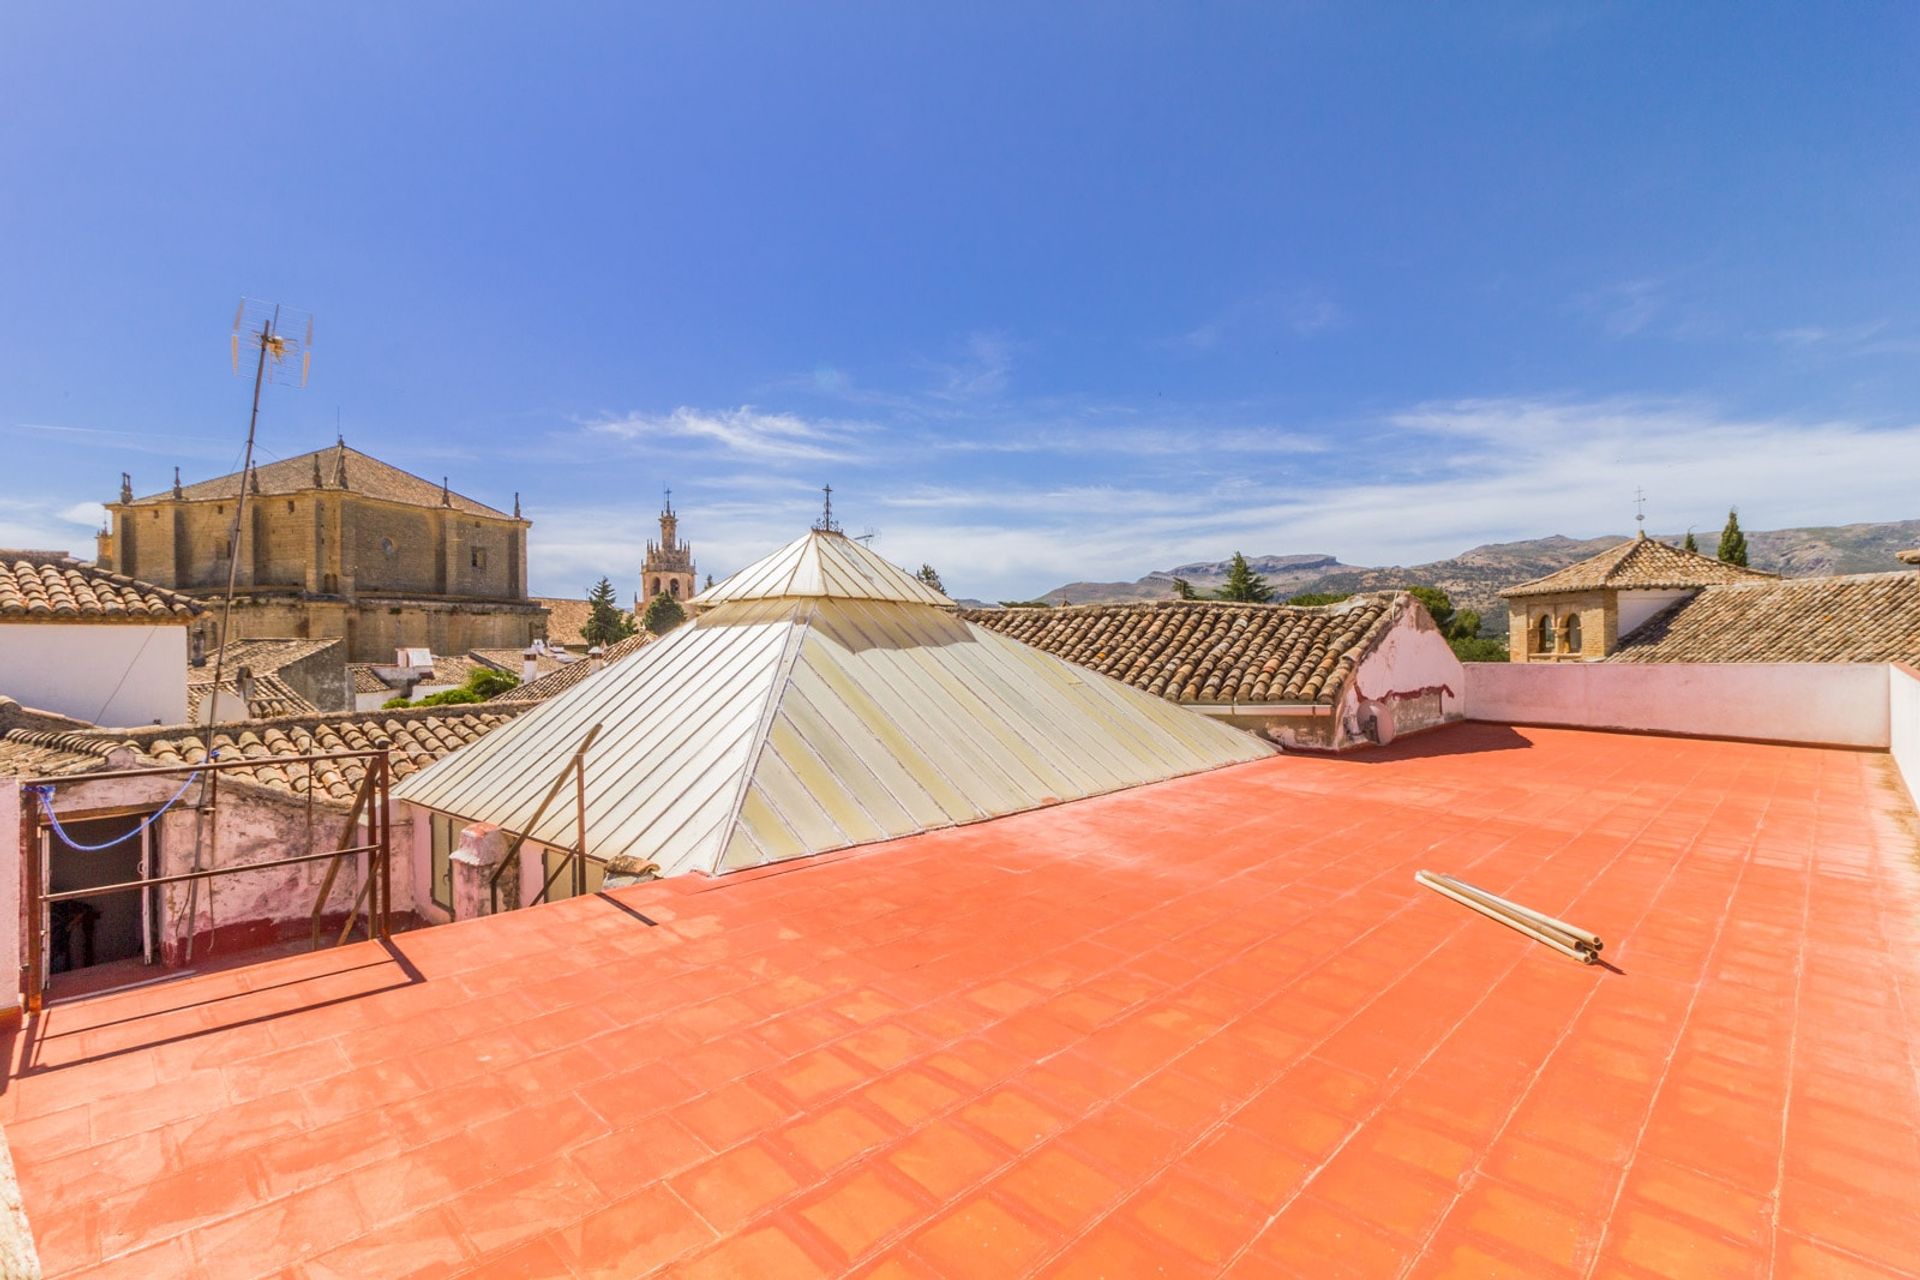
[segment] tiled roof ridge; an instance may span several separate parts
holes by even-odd
[[[1708,585],[1670,604],[1626,635],[1608,661],[1623,663],[1700,662],[1920,662],[1920,576],[1910,571],[1892,571]]]
[[[224,665],[223,682],[230,683],[238,666],[247,666],[256,677],[273,673],[342,642],[341,637],[259,637],[234,639],[228,644]],[[198,666],[188,666],[188,684],[212,684],[215,664],[210,653],[206,662]],[[263,656],[270,660],[267,664],[260,661]]]
[[[539,675],[535,680],[517,685],[489,699],[489,704],[498,702],[530,704],[542,701],[572,687],[592,674],[593,666],[591,659],[570,663]],[[648,643],[658,638],[643,629],[604,648],[601,657],[602,667],[610,666],[644,647]]]
[[[249,493],[281,493],[326,490],[350,492],[362,496],[420,506],[446,506],[472,514],[483,514],[505,519],[513,518],[508,513],[350,446],[338,443],[254,467],[253,476],[256,487],[249,488]],[[248,475],[237,471],[183,485],[179,497],[191,501],[236,496]],[[422,488],[416,498],[380,492],[380,485],[369,486],[366,466],[397,476]],[[310,466],[316,460],[327,463],[351,461],[363,468],[349,473],[349,482],[343,486],[332,471],[323,483],[314,484]],[[134,498],[130,506],[179,500],[171,489]]]
[[[1657,589],[1714,585],[1735,580],[1778,580],[1780,575],[1733,564],[1638,534],[1620,544],[1536,578],[1502,590],[1502,598],[1611,587]],[[1614,582],[1615,577],[1627,574],[1640,559],[1663,562],[1658,566],[1649,566],[1645,580]]]

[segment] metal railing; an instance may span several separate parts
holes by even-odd
[[[540,892],[526,906],[538,905],[546,899],[562,872],[572,872],[572,892],[576,896],[585,892],[586,816],[584,792],[586,755],[602,728],[602,723],[595,723],[587,733],[567,763],[561,770],[526,826],[516,834],[506,853],[489,878],[491,913],[500,912],[500,880],[509,868],[518,868],[520,852],[530,833],[538,827],[547,810],[571,777],[575,784],[576,818],[576,842],[565,854],[560,866],[547,875]]]
[[[390,938],[391,878],[390,747],[385,743],[370,749],[211,760],[195,764],[161,765],[21,780],[20,845],[26,864],[24,903],[27,928],[27,955],[21,967],[22,989],[30,1014],[43,1009],[48,981],[47,944],[51,930],[50,907],[57,902],[125,893],[330,860],[330,865],[312,915],[314,945],[319,946],[320,921],[343,859],[368,855],[367,873],[337,941],[344,943],[364,905],[368,938]],[[188,776],[182,791],[199,775],[212,775],[294,764],[307,765],[309,845],[307,853],[263,861],[202,868],[77,889],[49,891],[51,849],[42,849],[42,837],[55,826],[41,806],[58,818],[51,797],[64,788],[101,782]],[[340,848],[311,852],[314,764],[361,760],[365,771],[342,831]],[[203,784],[202,797],[186,808],[217,820],[218,801],[206,799],[207,785]],[[357,830],[364,818],[365,840],[356,843]],[[186,928],[191,936],[198,920],[188,919]],[[67,820],[87,821],[85,815],[70,815]]]

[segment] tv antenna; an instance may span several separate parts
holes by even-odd
[[[1644,524],[1645,518],[1644,514],[1645,496],[1643,489],[1637,486],[1635,491],[1636,523],[1638,532],[1644,537]]]
[[[214,754],[214,729],[224,671],[224,661],[231,634],[231,621],[248,496],[258,483],[253,460],[262,392],[268,382],[304,389],[310,375],[313,322],[311,312],[243,297],[237,308],[229,347],[236,377],[242,373],[242,351],[251,352],[255,366],[251,407],[233,513],[225,546],[229,564],[210,693],[206,701],[203,752],[209,760]],[[188,964],[192,959],[199,879],[189,882],[185,955]],[[206,811],[217,809],[220,772],[214,771],[208,778]],[[206,862],[217,862],[218,821],[210,824]],[[203,870],[199,840],[196,834],[193,870]]]
[[[868,546],[880,537],[880,531],[869,525],[862,533],[856,536],[854,540]]]

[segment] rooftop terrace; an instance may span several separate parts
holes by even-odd
[[[1905,1275],[1920,1252],[1920,884],[1913,810],[1882,754],[1470,724],[1350,759],[1283,757],[719,880],[687,877],[365,944],[54,1007],[11,1051],[1,1114],[49,1276],[647,1275],[996,1275],[1514,1276]],[[1414,884],[1420,867],[1449,871],[1598,931],[1614,968],[1581,967]]]

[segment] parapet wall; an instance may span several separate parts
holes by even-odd
[[[1474,720],[1882,749],[1890,747],[1889,667],[1882,664],[1585,663],[1535,664],[1466,663],[1466,716]],[[1920,771],[1920,743],[1908,755]],[[1920,723],[1909,731],[1920,737]]]
[[[1890,727],[1890,753],[1912,800],[1920,807],[1920,670],[1903,663],[1888,666]]]

